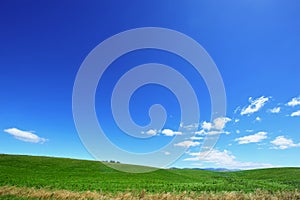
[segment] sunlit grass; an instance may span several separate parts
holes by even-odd
[[[166,170],[161,169],[153,172],[136,174],[132,173],[119,172],[99,162],[56,158],[24,156],[0,155],[0,199],[12,199],[29,197],[32,198],[48,198],[61,199],[65,199],[67,196],[61,197],[58,195],[71,195],[72,199],[81,198],[87,195],[96,196],[88,198],[101,199],[117,198],[124,199],[137,199],[143,196],[143,199],[259,199],[263,196],[269,197],[267,199],[300,199],[299,195],[300,185],[300,168],[286,168],[255,170],[232,172],[218,172],[199,170],[180,170],[178,169]],[[136,166],[124,165],[127,169],[134,170]],[[294,198],[287,198],[290,196]]]

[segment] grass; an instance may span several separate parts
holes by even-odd
[[[165,194],[176,197],[184,193],[185,196],[196,195],[199,197],[205,193],[208,195],[225,193],[231,195],[245,195],[256,194],[258,190],[267,195],[275,194],[277,195],[298,194],[297,190],[300,190],[300,168],[285,168],[254,170],[233,172],[218,172],[199,170],[182,170],[178,169],[166,170],[160,169],[156,171],[147,173],[139,174],[120,172],[108,167],[100,162],[58,158],[9,155],[0,155],[0,192],[6,187],[11,187],[24,190],[38,190],[51,192],[56,191],[66,191],[77,194],[92,191],[98,194],[115,195],[120,195],[131,194],[137,197],[144,192],[148,195]],[[139,166],[123,165],[128,169],[133,170]],[[16,194],[5,198],[6,199],[15,198]],[[11,195],[8,193],[2,194],[1,198],[5,195]]]
[[[211,193],[204,192],[199,194],[191,192],[191,193],[184,192],[179,194],[165,193],[148,194],[143,191],[139,193],[134,193],[126,192],[128,193],[105,194],[104,193],[85,191],[87,192],[75,192],[63,190],[52,190],[29,188],[20,188],[12,186],[5,186],[0,188],[0,198],[8,200],[23,199],[29,199],[33,200],[38,199],[56,199],[61,200],[70,199],[74,200],[89,199],[108,200],[106,199],[135,200],[139,199],[148,200],[158,200],[162,199],[167,200],[195,200],[193,199],[202,200],[226,200],[245,199],[266,200],[270,199],[271,200],[300,199],[300,192],[296,191],[292,192],[286,191],[273,193],[259,190],[253,193],[233,192],[225,192]]]

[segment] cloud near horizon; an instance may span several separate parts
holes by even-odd
[[[214,149],[208,152],[207,152],[187,153],[192,157],[184,159],[186,161],[200,161],[208,163],[214,164],[222,168],[237,169],[248,169],[265,168],[269,168],[274,166],[270,164],[261,163],[247,162],[241,162],[237,160],[236,159],[236,158],[231,152],[227,150],[221,151]]]
[[[30,131],[25,131],[15,128],[8,128],[10,129],[5,129],[4,132],[9,134],[13,136],[13,137],[17,139],[25,142],[36,143],[41,143],[41,144],[47,141],[47,139],[39,137],[39,136],[35,134]]]
[[[280,149],[282,150],[294,147],[300,147],[300,143],[296,144],[295,144],[293,140],[285,138],[284,136],[279,136],[275,138],[276,139],[270,142],[274,145],[275,145],[275,149]]]

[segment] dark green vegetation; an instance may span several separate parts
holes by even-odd
[[[150,193],[158,193],[169,192],[180,193],[184,191],[191,192],[201,192],[205,191],[210,192],[233,191],[252,192],[258,189],[274,192],[277,191],[293,191],[300,188],[300,168],[284,168],[256,170],[233,172],[218,172],[198,170],[179,170],[181,169],[165,170],[161,169],[150,173],[136,174],[120,172],[110,168],[99,162],[57,158],[24,156],[6,155],[0,155],[0,186],[10,186],[55,189],[63,189],[73,191],[98,191],[104,193],[112,193],[134,191],[139,192],[143,190]],[[126,167],[136,167],[127,165]]]
[[[17,197],[9,195],[4,195],[6,196],[0,196],[0,199],[11,200],[29,200],[27,199],[33,200],[37,200],[33,198],[19,197]]]

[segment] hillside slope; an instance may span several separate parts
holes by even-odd
[[[143,190],[152,193],[170,192],[175,193],[179,193],[184,191],[191,192],[200,192],[205,191],[209,192],[232,191],[252,192],[258,189],[269,191],[286,191],[300,189],[300,168],[285,168],[256,170],[233,172],[215,172],[211,171],[182,169],[164,170],[160,169],[154,172],[139,174],[120,172],[110,168],[100,162],[59,158],[10,155],[0,155],[0,186],[7,186],[28,187],[54,189],[76,191],[97,191],[110,193],[134,191],[139,192]],[[133,169],[138,166],[124,165],[124,167]]]

